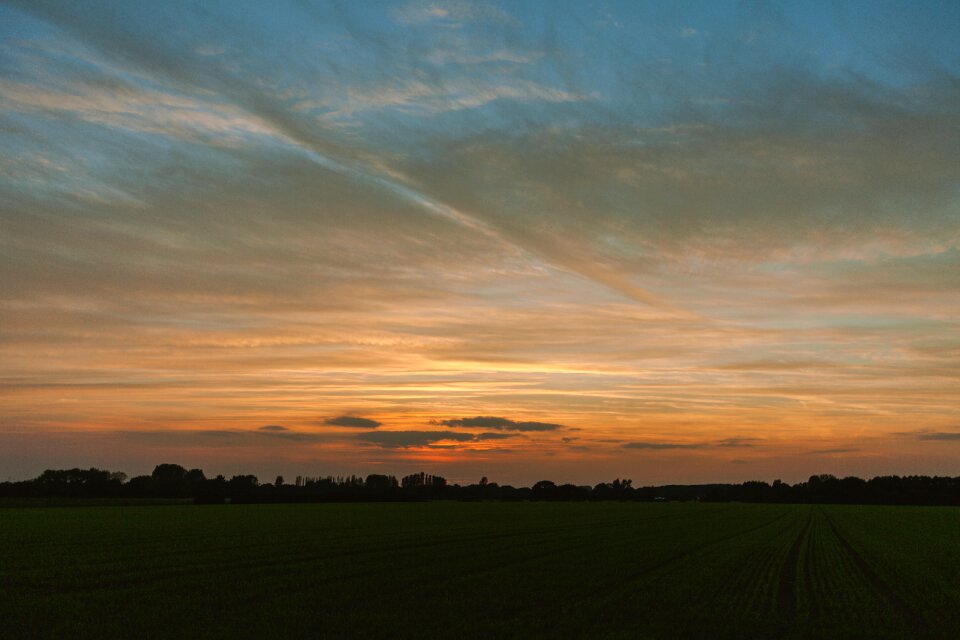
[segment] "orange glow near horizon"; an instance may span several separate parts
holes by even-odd
[[[960,143],[955,28],[930,7],[902,7],[867,22],[848,6],[841,27],[811,6],[769,7],[763,16],[718,4],[713,18],[680,7],[651,13],[644,3],[625,3],[600,16],[595,8],[454,3],[456,10],[436,12],[433,1],[404,0],[370,7],[250,8],[216,16],[172,4],[119,3],[108,11],[62,3],[21,3],[0,7],[0,354],[0,479],[33,477],[46,468],[101,466],[138,475],[165,461],[200,467],[207,472],[300,475],[433,472],[455,480],[527,484],[545,478],[582,484],[632,477],[635,484],[804,479],[810,475],[960,474]]]

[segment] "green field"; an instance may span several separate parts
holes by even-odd
[[[0,509],[0,637],[194,638],[269,637],[569,637],[660,638],[957,637],[960,629],[960,510],[952,508],[710,504],[570,503],[433,503],[404,504],[153,506]]]

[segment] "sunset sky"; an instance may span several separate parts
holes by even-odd
[[[813,475],[960,474],[960,2],[441,2],[29,2],[0,2],[0,480],[31,478],[46,468],[99,466],[139,475],[162,461],[202,467],[209,474],[251,472],[270,482],[274,476],[431,472],[463,484],[488,478],[521,485],[543,479],[588,484],[625,476],[640,484],[783,479],[792,483]]]

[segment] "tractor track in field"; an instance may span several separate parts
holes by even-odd
[[[328,585],[363,579],[374,579],[383,575],[383,569],[379,565],[371,568],[347,573],[339,573],[322,580],[314,580],[305,585],[298,586],[288,589],[287,593],[291,594],[314,589],[319,585]],[[589,543],[577,542],[565,546],[535,553],[530,553],[515,561],[508,563],[516,566],[571,552],[588,547]],[[487,562],[476,568],[462,574],[458,574],[456,578],[470,578],[499,569],[505,566],[501,560]],[[298,568],[287,566],[280,567],[282,575],[288,578],[301,574],[310,575],[316,570],[312,567],[304,567]],[[254,605],[261,600],[262,594],[254,594],[237,600],[236,604],[240,606]],[[541,541],[532,541],[526,544],[513,546],[514,550],[529,547],[535,547],[541,545]]]
[[[273,553],[260,557],[254,556],[241,560],[226,558],[174,569],[164,569],[156,572],[135,570],[125,567],[98,573],[94,588],[101,590],[134,588],[163,582],[216,573],[256,570],[269,572],[278,571],[286,575],[297,572],[296,568],[318,561],[375,555],[388,558],[394,553],[411,553],[421,549],[440,548],[449,545],[478,544],[494,542],[501,543],[517,538],[523,539],[533,535],[548,535],[556,531],[556,527],[540,527],[535,529],[496,533],[473,534],[426,540],[414,540],[382,546],[359,546],[331,547],[306,553],[301,550],[291,549],[282,553]],[[87,581],[68,584],[47,580],[23,580],[14,586],[21,589],[38,589],[44,592],[65,594],[90,590],[91,586]],[[530,554],[518,561],[523,562],[589,546],[589,540],[582,542],[577,539],[574,544],[559,549]],[[377,571],[362,571],[349,574],[338,574],[337,579],[372,576],[376,575]],[[511,545],[513,549],[539,546],[543,541],[534,539]],[[480,574],[492,569],[491,565],[473,570]],[[666,516],[650,518],[647,522],[656,522]],[[234,548],[243,549],[242,545]]]
[[[822,525],[820,524],[821,518],[817,518],[809,533],[805,555],[807,568],[803,573],[803,579],[804,587],[808,596],[807,605],[809,618],[817,619],[822,613],[822,608],[821,595],[815,585],[814,574],[812,567],[816,565],[817,557],[817,552],[813,542],[817,540],[817,534]]]
[[[672,563],[710,548],[717,545],[754,532],[767,527],[783,519],[787,514],[784,512],[772,519],[765,522],[743,530],[712,540],[701,546],[695,547],[665,559],[659,562],[629,574],[625,580],[632,581]]]
[[[630,584],[665,567],[728,541],[744,536],[772,525],[786,517],[787,512],[783,512],[778,516],[759,524],[710,541],[698,546],[693,547],[654,562],[617,579],[582,593],[577,597],[566,600],[564,606],[568,608],[577,608],[586,602],[599,599],[608,599],[624,589]],[[514,612],[514,618],[543,609],[545,605],[540,604]],[[595,619],[603,614],[602,608],[591,617]]]
[[[777,609],[780,617],[791,622],[796,619],[797,609],[796,589],[798,569],[801,550],[804,542],[808,537],[812,520],[812,513],[808,513],[807,520],[791,546],[780,574],[777,595]]]
[[[439,584],[446,584],[453,580],[466,580],[501,570],[507,567],[519,567],[551,557],[568,553],[593,546],[595,542],[590,537],[584,538],[578,535],[566,538],[564,546],[527,554],[506,562],[500,559],[486,561],[466,572],[444,578]],[[290,593],[316,588],[317,584],[331,583],[364,578],[374,578],[382,574],[382,569],[378,567],[350,573],[338,574],[335,578],[289,589]],[[256,604],[262,597],[258,594],[237,600],[240,606]],[[514,551],[528,547],[537,547],[543,544],[541,540],[532,540],[520,545],[511,545]],[[529,532],[513,532],[509,534],[500,534],[492,536],[483,536],[484,540],[525,534]],[[647,524],[666,519],[670,516],[663,515],[643,520]],[[303,572],[303,570],[292,570],[288,564],[283,570],[285,576]],[[534,530],[538,533],[547,533],[554,528]],[[307,572],[314,571],[311,567]]]
[[[717,545],[767,527],[782,519],[786,516],[785,512],[772,519],[758,525],[712,540],[701,546],[695,547],[671,556],[629,574],[615,583],[606,587],[602,591],[612,593],[618,584],[631,582],[672,563]],[[587,597],[593,597],[598,593],[594,591]]]
[[[856,549],[838,530],[829,515],[824,514],[829,527],[853,562],[868,581],[876,590],[900,615],[903,619],[915,629],[921,628],[925,626],[921,617],[912,606],[903,599],[866,561]]]
[[[304,562],[335,558],[339,559],[367,555],[372,553],[386,555],[406,552],[454,543],[461,544],[465,542],[475,543],[496,541],[529,535],[531,531],[518,531],[500,534],[484,534],[437,540],[419,540],[371,548],[325,549],[319,552],[307,553],[295,550],[269,556],[238,561],[228,558],[214,562],[208,562],[188,567],[146,574],[135,569],[125,568],[99,575],[99,580],[93,587],[97,589],[124,589],[217,572],[218,573],[286,567]],[[20,589],[38,589],[48,593],[67,593],[88,591],[92,586],[88,583],[62,584],[46,579],[37,581],[29,580],[12,585]],[[550,534],[553,528],[537,529],[536,533]]]

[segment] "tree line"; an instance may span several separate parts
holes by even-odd
[[[499,484],[483,478],[478,483],[466,485],[450,484],[442,476],[417,473],[398,478],[392,475],[296,477],[292,483],[278,475],[273,482],[262,482],[254,475],[235,475],[228,479],[221,475],[209,479],[201,469],[186,469],[182,465],[166,463],[156,466],[151,474],[129,478],[123,473],[92,468],[48,470],[33,480],[0,483],[0,498],[184,499],[200,503],[226,503],[447,500],[472,501],[690,501],[723,502],[884,504],[907,505],[960,505],[960,477],[902,476],[881,476],[866,480],[855,477],[838,478],[832,475],[813,475],[808,480],[793,485],[777,480],[772,483],[753,481],[736,484],[671,485],[635,487],[629,478],[589,485],[558,484],[544,479],[527,488]]]

